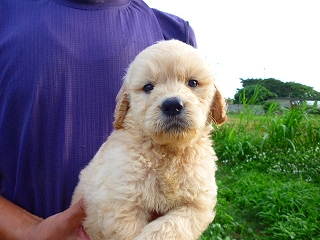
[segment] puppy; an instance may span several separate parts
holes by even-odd
[[[216,215],[213,210],[216,204],[217,188],[215,181],[216,158],[211,139],[212,123],[220,124],[226,121],[225,102],[215,85],[213,73],[205,59],[192,47],[176,40],[160,42],[147,48],[138,55],[129,67],[122,87],[117,97],[114,125],[115,129],[86,168],[81,171],[79,183],[74,192],[72,205],[84,196],[87,216],[83,224],[85,229],[92,240],[123,240],[166,240],[175,239],[180,240],[197,239]]]

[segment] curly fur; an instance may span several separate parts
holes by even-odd
[[[115,129],[86,168],[80,172],[80,181],[73,195],[73,204],[83,197],[85,198],[87,216],[83,224],[92,240],[109,239],[143,240],[197,239],[216,215],[213,210],[216,204],[217,188],[215,181],[216,157],[210,138],[213,122],[220,124],[226,121],[225,101],[216,87],[212,71],[209,65],[195,48],[175,40],[161,42],[149,47],[140,53],[129,67],[122,87],[118,95],[114,123]],[[181,99],[184,107],[183,113],[169,118],[160,110],[164,100],[173,97]],[[193,87],[188,86],[188,80],[198,80],[198,86]],[[142,89],[147,84],[155,86],[151,92],[147,92]]]

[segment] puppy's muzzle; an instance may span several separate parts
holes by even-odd
[[[184,109],[184,105],[181,99],[176,97],[172,97],[165,100],[164,101],[161,106],[162,113],[167,116],[172,117],[173,117],[182,113]]]
[[[163,101],[161,105],[161,111],[164,118],[161,118],[160,130],[163,131],[177,134],[186,131],[190,126],[186,113],[186,109],[184,104],[182,100],[180,98],[176,97],[171,97],[173,98],[168,98]]]

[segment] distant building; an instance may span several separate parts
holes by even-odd
[[[270,98],[266,101],[275,101],[279,102],[281,106],[285,108],[289,108],[295,105],[301,104],[300,103],[305,101],[310,102],[311,106],[314,102],[320,102],[320,98],[306,98],[288,97],[279,97],[275,98]],[[318,105],[317,103],[317,107],[320,107],[319,103]]]
[[[227,112],[232,113],[248,112],[249,111],[257,115],[261,115],[265,113],[265,112],[262,105],[252,105],[234,104],[227,104]]]

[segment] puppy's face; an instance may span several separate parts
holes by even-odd
[[[133,117],[129,120],[147,136],[160,144],[173,144],[179,142],[189,141],[199,135],[206,125],[211,124],[212,120],[220,123],[225,122],[224,101],[214,85],[214,79],[212,71],[208,64],[198,53],[196,49],[179,41],[172,40],[170,41],[164,41],[154,45],[141,52],[132,63],[129,69],[123,86],[118,96],[118,103],[115,114],[116,119],[115,124],[116,129],[121,128],[126,114]],[[218,101],[221,106],[214,109],[214,101]],[[215,112],[219,119],[215,119]],[[213,99],[218,96],[217,100]]]

